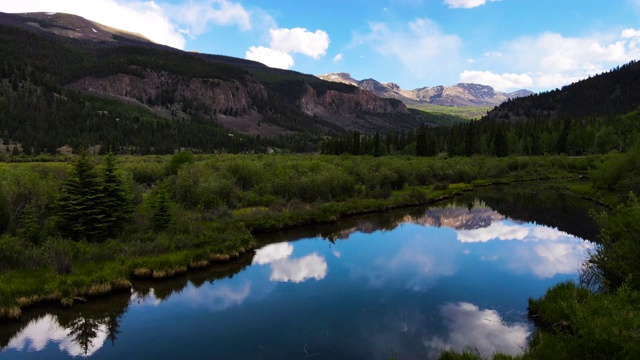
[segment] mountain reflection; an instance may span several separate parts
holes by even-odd
[[[437,355],[441,350],[452,349],[459,352],[465,350],[477,352],[483,358],[490,358],[494,353],[498,352],[513,355],[521,354],[527,346],[527,340],[531,332],[526,324],[505,324],[497,311],[488,309],[480,310],[478,306],[470,303],[462,302],[444,305],[441,309],[441,313],[448,323],[448,334],[444,337],[435,336],[423,343],[431,350],[433,355]]]
[[[315,252],[300,258],[292,259],[290,257],[293,252],[293,245],[286,243],[278,243],[265,246],[257,250],[254,259],[254,264],[263,265],[269,264],[271,268],[270,280],[280,282],[290,282],[299,283],[312,278],[319,280],[324,279],[327,273],[328,266],[324,257],[319,255]]]
[[[89,357],[102,347],[109,336],[109,328],[107,318],[102,321],[81,317],[74,319],[72,323],[67,327],[62,326],[55,315],[48,314],[30,321],[25,328],[13,337],[9,342],[6,349],[11,349],[19,351],[41,351],[51,342],[58,343],[58,348],[71,356]]]

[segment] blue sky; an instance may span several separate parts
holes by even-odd
[[[640,58],[640,0],[330,0],[320,1],[286,0],[165,0],[151,1],[129,0],[0,0],[0,12],[61,12],[74,13],[104,24],[141,33],[154,41],[186,50],[253,59],[275,67],[286,68],[309,74],[348,72],[356,79],[374,78],[383,82],[395,82],[405,89],[468,82],[487,84],[505,92],[524,88],[539,91],[556,88]]]

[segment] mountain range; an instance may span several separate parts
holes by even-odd
[[[367,90],[381,97],[388,98],[394,98],[402,101],[409,106],[424,104],[431,104],[443,106],[465,107],[476,106],[496,106],[510,99],[529,96],[534,92],[524,89],[508,93],[498,92],[494,90],[491,86],[468,83],[461,83],[451,86],[444,86],[426,87],[410,90],[405,90],[395,83],[382,83],[374,79],[357,80],[352,78],[349,73],[344,72],[340,73],[333,73],[317,76],[324,80],[338,82],[352,85],[364,90]]]

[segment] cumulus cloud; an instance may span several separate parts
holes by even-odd
[[[252,46],[245,54],[245,59],[256,61],[260,62],[270,67],[284,69],[290,69],[294,64],[294,60],[291,55],[281,51],[272,49],[267,47],[259,46]]]
[[[295,63],[291,53],[299,53],[317,60],[321,57],[325,55],[330,43],[329,35],[324,30],[318,30],[312,32],[304,28],[277,28],[269,30],[270,42],[269,47],[259,46],[252,46],[246,53],[245,58],[251,60],[260,62],[270,67],[285,69],[291,68]]]
[[[484,57],[478,64],[487,68],[500,68],[504,71],[500,73],[489,70],[468,69],[460,73],[460,82],[479,82],[503,91],[526,87],[537,89],[546,89],[560,87],[607,70],[613,67],[640,57],[640,29],[629,28],[617,33],[592,35],[584,37],[566,37],[560,34],[548,32],[535,36],[525,36],[504,43],[495,50],[486,52]]]
[[[317,59],[326,54],[330,41],[329,36],[324,30],[318,30],[311,32],[304,28],[293,28],[291,29],[282,28],[278,29],[271,29],[269,32],[271,37],[270,48],[287,53],[299,53]]]
[[[461,302],[446,305],[441,308],[441,313],[449,322],[449,332],[447,338],[435,337],[423,343],[436,355],[443,350],[452,349],[459,352],[469,349],[474,349],[483,358],[490,358],[497,352],[515,356],[521,354],[527,346],[527,340],[531,332],[526,324],[506,324],[497,311],[488,309],[480,310],[478,306],[470,303]]]
[[[396,59],[404,66],[407,72],[422,77],[437,69],[438,72],[453,71],[456,65],[465,61],[459,58],[459,53],[463,43],[459,36],[444,33],[438,25],[430,19],[423,18],[410,22],[403,26],[393,28],[384,23],[370,23],[368,34],[356,34],[351,45],[370,45],[378,54]]]
[[[337,54],[333,59],[333,62],[336,63],[342,60],[344,57],[342,53]]]

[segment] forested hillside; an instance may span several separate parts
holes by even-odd
[[[228,151],[232,152],[265,151],[268,146],[296,151],[313,151],[321,138],[355,130],[366,133],[384,129],[412,129],[430,120],[409,112],[401,102],[391,99],[383,99],[352,86],[324,81],[312,76],[289,71],[272,69],[255,62],[222,56],[188,53],[135,38],[115,34],[107,34],[110,40],[69,38],[58,35],[63,29],[54,34],[46,29],[65,27],[63,22],[85,20],[71,15],[38,16],[3,14],[0,18],[0,134],[3,154],[23,153],[28,154],[55,153],[58,148],[68,145],[74,148],[100,145],[124,153],[172,153],[179,148],[188,148],[200,152]],[[36,22],[38,27],[27,25]]]

